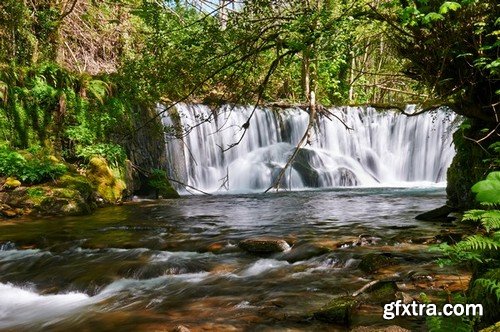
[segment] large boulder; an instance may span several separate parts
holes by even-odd
[[[243,240],[239,242],[239,247],[244,250],[250,253],[257,254],[269,254],[287,251],[290,250],[290,245],[284,240],[279,238],[269,237],[257,237]]]
[[[107,161],[101,157],[92,157],[89,163],[89,167],[87,171],[87,177],[96,189],[97,192],[104,201],[108,203],[115,203],[121,201],[123,196],[124,191],[126,188],[125,182],[120,178],[119,174],[116,174],[108,165]]]

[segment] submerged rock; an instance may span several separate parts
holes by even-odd
[[[366,255],[361,258],[361,262],[359,264],[359,268],[363,271],[368,273],[372,273],[383,267],[385,267],[395,264],[394,259],[390,253],[371,253]]]
[[[335,299],[330,302],[325,306],[318,311],[313,314],[313,318],[322,322],[335,323],[345,325],[349,325],[352,315],[353,310],[354,310],[358,303],[352,296],[344,296]]]
[[[190,332],[191,330],[185,326],[183,325],[179,325],[175,327],[172,331],[173,332]]]
[[[280,258],[292,263],[300,261],[304,261],[314,257],[328,253],[332,250],[325,246],[320,244],[310,243],[300,243],[293,246],[292,249],[283,254]]]
[[[239,242],[239,247],[244,250],[250,253],[261,254],[268,254],[281,252],[290,250],[290,245],[284,240],[279,238],[267,237],[257,237],[243,240]]]
[[[0,216],[6,217],[9,218],[13,218],[21,214],[22,214],[23,211],[21,209],[17,209],[13,208],[10,206],[9,205],[0,203]]]
[[[454,220],[454,218],[452,217],[448,217],[449,214],[455,211],[455,209],[447,205],[445,205],[440,207],[424,213],[420,214],[415,217],[415,219],[423,221],[437,221],[441,222],[445,221],[448,222]]]

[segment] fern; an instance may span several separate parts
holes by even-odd
[[[497,302],[500,302],[500,281],[484,278],[480,278],[475,281],[475,284],[478,284],[491,293],[496,296]]]
[[[457,248],[464,250],[490,250],[494,249],[496,250],[500,248],[500,243],[497,239],[477,234],[476,235],[472,235],[466,238],[457,244]]]

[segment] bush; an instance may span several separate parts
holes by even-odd
[[[40,155],[39,151],[37,155],[33,155],[28,152],[24,155],[16,151],[11,150],[7,148],[0,148],[0,176],[16,177],[22,181],[31,184],[40,183],[52,179],[54,179],[66,173],[67,168],[64,164],[56,162],[46,155]]]
[[[98,144],[90,145],[82,147],[77,149],[77,156],[81,157],[89,161],[93,157],[102,157],[108,161],[114,167],[118,168],[124,164],[126,158],[126,154],[122,147],[118,145],[110,143],[100,143]]]

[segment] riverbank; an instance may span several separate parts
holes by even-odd
[[[98,207],[120,204],[132,197],[134,187],[144,187],[143,191],[146,195],[159,196],[167,198],[174,198],[179,197],[162,172],[156,171],[149,175],[144,184],[137,184],[137,177],[129,167],[112,168],[104,158],[98,157],[92,157],[85,168],[79,168],[75,165],[59,163],[65,169],[57,177],[34,184],[29,181],[20,181],[21,175],[15,175],[0,177],[0,218],[15,218],[23,215],[44,216],[62,216],[85,215],[90,214]],[[129,165],[130,161],[126,161],[124,165]]]

